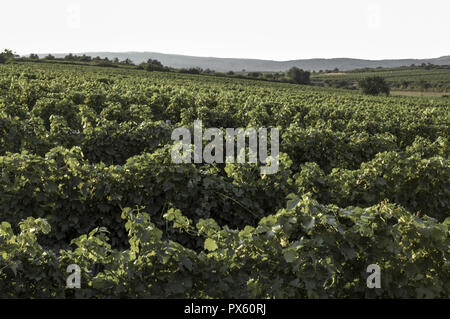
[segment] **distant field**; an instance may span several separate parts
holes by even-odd
[[[442,92],[428,92],[410,91],[391,91],[391,95],[396,96],[404,96],[423,97],[443,97],[448,96],[448,93]]]
[[[444,92],[450,92],[450,67],[443,67],[427,69],[423,67],[415,67],[411,68],[376,69],[358,72],[339,72],[315,74],[311,75],[311,81],[317,85],[347,88],[356,88],[359,80],[369,76],[380,76],[386,79],[393,91],[421,91]]]

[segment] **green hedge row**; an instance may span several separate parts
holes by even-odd
[[[172,207],[182,209],[186,216],[196,221],[202,218],[213,218],[221,225],[240,228],[246,225],[254,225],[260,218],[281,208],[287,194],[293,192],[310,193],[321,202],[335,204],[341,207],[353,206],[368,207],[386,199],[401,205],[414,214],[428,215],[442,221],[449,216],[450,169],[448,161],[441,157],[422,158],[417,152],[412,155],[393,152],[379,153],[372,161],[362,164],[358,170],[335,169],[328,175],[315,163],[305,163],[297,174],[292,168],[292,162],[286,154],[281,153],[279,171],[273,175],[260,176],[257,164],[225,164],[222,168],[217,165],[205,165],[197,167],[193,164],[172,165],[171,148],[167,146],[156,151],[129,158],[124,165],[108,166],[104,164],[91,164],[84,158],[80,148],[66,149],[60,147],[53,149],[43,157],[25,153],[0,156],[0,210],[2,219],[14,224],[29,216],[47,218],[54,230],[53,234],[58,243],[66,243],[72,238],[87,232],[94,226],[105,226],[113,232],[113,245],[122,245],[127,241],[118,211],[123,207],[147,206],[154,222],[161,228],[165,223],[161,217],[165,209]],[[191,239],[183,236],[182,243],[187,244]]]

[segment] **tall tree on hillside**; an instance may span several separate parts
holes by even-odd
[[[6,49],[1,53],[0,54],[0,63],[5,63],[9,61],[10,60],[14,59],[16,56],[16,55],[12,50]]]
[[[163,71],[164,69],[164,68],[163,64],[159,61],[155,59],[148,59],[147,63],[143,64],[145,65],[143,66],[146,71]]]
[[[75,58],[73,54],[71,53],[70,53],[64,57],[64,59],[70,61],[75,60]]]
[[[363,93],[371,95],[378,95],[382,93],[386,94],[388,96],[390,93],[390,88],[384,78],[378,76],[374,76],[372,77],[367,77],[359,81],[359,86],[363,91]]]
[[[292,67],[287,73],[287,75],[289,78],[293,83],[302,84],[309,84],[310,82],[310,72],[302,70],[297,67]]]
[[[129,58],[127,58],[123,61],[122,62],[123,64],[128,65],[133,65],[132,59],[131,61]]]

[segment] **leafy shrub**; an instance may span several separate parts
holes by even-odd
[[[381,77],[377,76],[372,76],[374,77],[367,77],[363,79],[358,82],[359,86],[365,94],[374,95],[383,94],[381,93],[388,95],[390,94],[390,90],[389,86],[385,80]]]

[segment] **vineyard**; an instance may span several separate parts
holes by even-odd
[[[312,80],[316,85],[352,88],[357,87],[358,81],[369,76],[381,76],[388,82],[393,90],[410,91],[425,91],[446,93],[450,92],[450,66],[441,66],[432,68],[428,67],[414,67],[383,68],[366,70],[356,70],[345,72],[340,72],[317,74],[314,75]]]
[[[450,145],[450,99],[444,98],[365,96],[356,91],[190,74],[150,72],[125,68],[104,68],[91,66],[16,62],[0,66],[0,298],[382,298],[450,298]],[[261,175],[257,164],[174,164],[171,158],[173,130],[178,127],[193,129],[195,119],[201,119],[205,128],[280,128],[280,165],[277,174]],[[81,267],[81,289],[71,289],[66,286],[67,267],[73,263]],[[381,288],[371,289],[366,286],[367,266],[377,264],[381,270]]]

